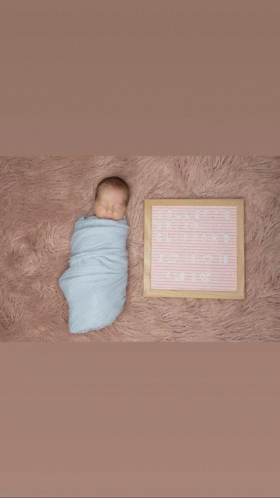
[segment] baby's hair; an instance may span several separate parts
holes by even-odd
[[[130,195],[130,190],[128,184],[122,179],[119,177],[114,176],[105,178],[101,181],[100,181],[96,188],[95,199],[96,200],[97,199],[100,192],[105,186],[116,188],[122,191],[126,194],[126,198],[125,205],[127,206],[129,201]]]

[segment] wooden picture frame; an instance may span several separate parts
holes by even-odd
[[[244,261],[244,199],[144,199],[144,278],[143,297],[172,297],[218,299],[244,299],[245,276]],[[171,246],[173,250],[179,249],[174,260],[169,252],[169,259],[166,255]],[[199,255],[191,255],[189,250],[194,246]],[[163,240],[164,222],[168,231],[165,240]],[[173,213],[177,212],[177,231]],[[188,255],[193,257],[192,262],[186,263]],[[185,261],[181,255],[188,250]],[[194,212],[199,220],[191,219]],[[214,232],[219,232],[219,241],[217,246],[217,236]],[[208,249],[212,254],[202,256]],[[204,233],[198,230],[204,224]],[[195,242],[192,247],[191,240],[191,235]],[[155,237],[156,227],[160,229]],[[203,209],[205,213],[204,222],[202,213]],[[169,221],[165,220],[168,212]],[[230,253],[230,258],[223,253]],[[194,270],[200,266],[199,272]],[[183,237],[189,241],[184,242]],[[159,257],[159,246],[161,251]]]

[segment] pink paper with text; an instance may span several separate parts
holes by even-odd
[[[151,262],[151,289],[218,291],[237,291],[237,206],[152,206]]]

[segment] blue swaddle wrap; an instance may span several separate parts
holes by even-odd
[[[95,216],[83,217],[76,222],[71,241],[71,254],[69,267],[62,275],[59,280],[59,284],[68,302],[69,310],[69,330],[73,333],[85,333],[91,330],[99,330],[113,323],[117,317],[122,312],[126,299],[126,292],[128,273],[128,254],[126,243],[129,228],[125,215],[121,220],[117,221],[99,218]]]

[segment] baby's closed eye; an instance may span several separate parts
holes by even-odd
[[[122,209],[122,206],[118,206],[114,207],[114,209],[118,210]],[[105,208],[108,206],[102,205],[101,206]]]

